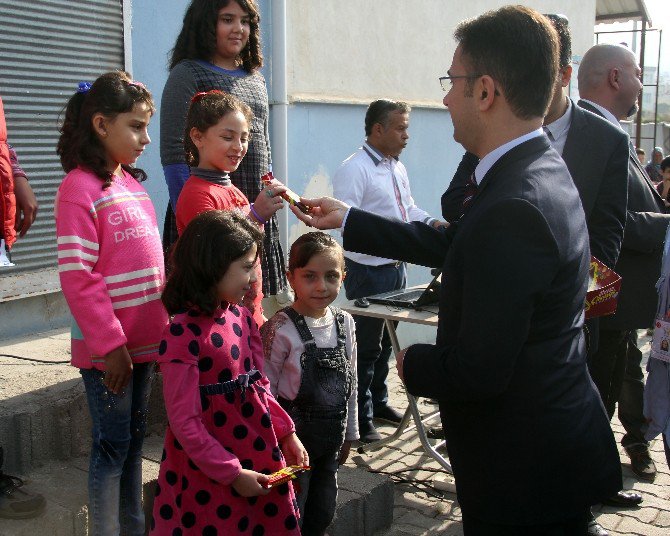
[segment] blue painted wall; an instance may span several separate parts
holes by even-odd
[[[167,205],[169,199],[160,161],[159,143],[160,139],[159,131],[160,105],[161,94],[168,74],[168,55],[173,46],[181,26],[184,13],[189,2],[185,0],[163,0],[159,2],[136,1],[132,2],[132,69],[134,78],[145,83],[152,92],[157,108],[149,127],[149,134],[152,141],[136,164],[148,173],[149,178],[144,184],[153,201],[161,230]]]
[[[310,193],[329,194],[332,190],[331,177],[342,161],[356,150],[364,140],[364,117],[367,106],[361,105],[300,103],[291,106],[289,110],[289,170],[291,187],[300,193]],[[453,131],[449,115],[445,109],[414,108],[410,116],[410,137],[407,148],[402,153],[401,158],[408,171],[413,195],[417,204],[436,217],[440,217],[440,198],[454,173],[463,151],[452,139]],[[429,280],[428,270],[410,266],[409,284],[419,284]],[[297,223],[291,214],[289,221],[289,229]],[[314,176],[319,176],[315,185]]]

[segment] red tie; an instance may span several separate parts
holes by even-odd
[[[476,194],[478,190],[478,185],[475,176],[474,171],[469,178],[465,186],[463,202],[462,214],[464,214],[467,208]]]

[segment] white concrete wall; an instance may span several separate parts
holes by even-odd
[[[440,0],[291,0],[288,4],[288,92],[292,101],[338,101],[367,103],[381,96],[405,100],[414,104],[440,105],[443,96],[437,78],[446,74],[454,51],[453,31],[460,21],[513,2],[501,0],[477,0],[460,2]],[[523,3],[544,13],[562,13],[569,17],[573,40],[573,54],[582,55],[592,45],[596,0],[531,0]]]

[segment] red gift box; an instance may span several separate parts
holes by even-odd
[[[616,312],[618,297],[621,285],[621,277],[615,272],[606,266],[596,258],[592,256],[589,269],[589,284],[585,304],[585,315],[587,319],[602,316],[613,314]]]

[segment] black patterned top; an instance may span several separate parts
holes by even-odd
[[[267,172],[270,159],[270,146],[268,121],[269,113],[268,96],[264,78],[260,72],[249,74],[242,71],[228,71],[201,60],[183,60],[171,70],[162,95],[160,118],[160,150],[162,166],[186,163],[183,141],[186,115],[190,101],[195,93],[217,89],[230,93],[249,105],[253,112],[254,117],[251,125],[248,151],[237,170],[229,175],[232,181],[252,203],[262,189],[261,177]],[[263,292],[266,296],[276,294],[286,287],[285,262],[279,239],[277,217],[273,216],[265,226],[264,252],[261,261],[263,276]]]

